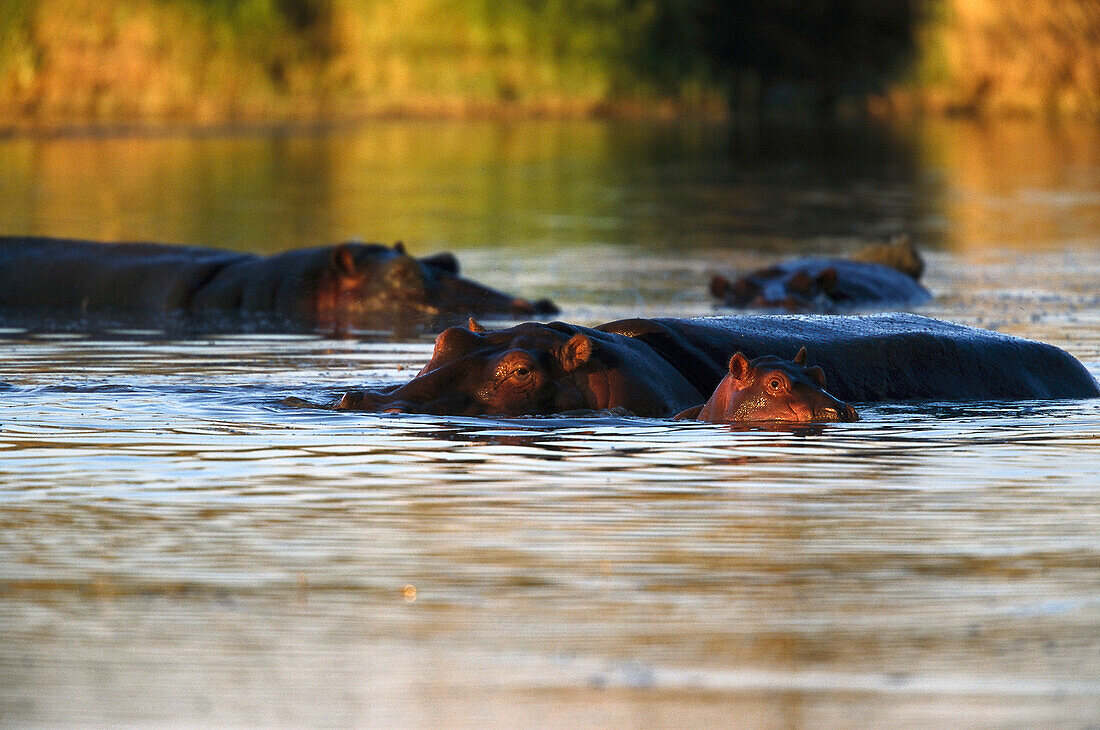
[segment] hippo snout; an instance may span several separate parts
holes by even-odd
[[[388,394],[368,391],[347,391],[334,406],[336,410],[354,410],[387,413],[406,413],[417,412],[414,404],[391,397]]]
[[[560,312],[559,308],[548,299],[541,299],[534,302],[520,298],[514,298],[510,307],[512,315],[554,315]]]
[[[553,303],[550,299],[544,298],[538,300],[534,303],[535,313],[542,315],[555,315],[560,313],[559,307]]]
[[[839,403],[834,406],[825,406],[818,409],[815,414],[815,420],[827,422],[856,422],[860,420],[859,416],[853,407],[845,403]]]

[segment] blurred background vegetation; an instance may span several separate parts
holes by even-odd
[[[0,5],[0,124],[11,127],[99,123],[165,123],[209,124],[343,120],[386,115],[448,116],[763,115],[908,114],[921,111],[971,115],[1028,115],[1100,119],[1100,2],[1093,0],[693,0],[1,0]]]

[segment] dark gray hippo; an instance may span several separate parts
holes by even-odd
[[[849,309],[880,309],[885,307],[914,306],[930,301],[931,293],[918,282],[924,267],[922,259],[907,237],[900,237],[888,243],[874,245],[859,252],[851,258],[801,258],[783,262],[730,279],[719,275],[713,277],[710,285],[711,293],[729,307],[827,313]]]
[[[519,318],[558,312],[550,301],[533,302],[489,288],[460,276],[457,259],[447,252],[418,259],[408,255],[401,244],[390,246],[356,243],[294,250],[267,256],[196,247],[146,243],[109,243],[29,237],[0,237],[0,320],[41,320],[76,326],[105,322],[159,326],[173,322],[217,329],[249,328],[324,331],[434,324],[452,318],[500,315]]]
[[[438,335],[432,358],[410,382],[380,390],[347,392],[336,407],[343,409],[461,415],[540,415],[582,410],[621,409],[640,416],[670,416],[708,401],[731,370],[731,362],[739,352],[747,361],[767,356],[791,361],[804,346],[832,397],[849,402],[931,400],[960,401],[1089,398],[1100,396],[1100,388],[1081,363],[1067,353],[1051,345],[916,315],[899,313],[858,316],[828,315],[752,315],[683,319],[627,319],[589,328],[558,322],[525,324],[490,332],[471,321],[469,328],[452,327]]]

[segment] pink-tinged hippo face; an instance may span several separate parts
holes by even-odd
[[[709,400],[699,409],[691,409],[680,414],[679,418],[690,418],[715,423],[779,422],[792,423],[853,422],[860,419],[852,407],[829,394],[825,389],[825,376],[820,367],[806,367],[806,351],[803,346],[792,362],[772,356],[763,356],[750,360],[741,353],[733,354],[729,364],[729,372],[718,386]]]

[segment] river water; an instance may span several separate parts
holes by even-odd
[[[286,395],[329,401],[347,388],[405,380],[429,358],[431,340],[238,335],[176,341],[148,332],[56,335],[0,331],[0,683],[0,725],[147,725],[605,727],[1096,726],[1100,715],[1100,401],[869,405],[860,421],[803,433],[765,432],[629,417],[488,420],[284,408]],[[197,243],[258,252],[360,238],[405,242],[414,253],[454,249],[472,278],[531,297],[552,296],[568,321],[589,324],[634,315],[689,316],[714,313],[706,278],[798,253],[843,253],[893,231],[907,230],[927,255],[926,283],[937,297],[922,313],[1052,342],[1100,372],[1100,138],[1093,129],[939,123],[906,129],[785,130],[586,122],[456,123],[381,122],[345,130],[210,135],[78,135],[0,140],[0,233]]]

